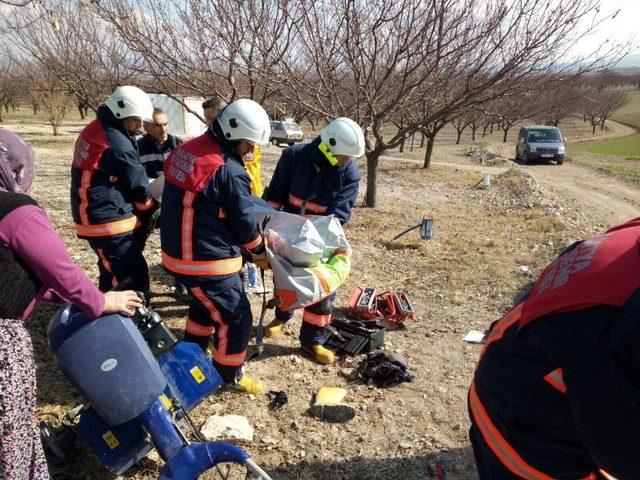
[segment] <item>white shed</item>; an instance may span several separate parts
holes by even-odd
[[[187,139],[195,137],[201,134],[207,129],[203,122],[190,112],[180,103],[164,94],[149,94],[152,101],[153,106],[160,108],[167,113],[169,125],[169,133],[177,136],[183,139]],[[179,97],[192,111],[196,112],[202,117],[204,117],[203,110],[201,105],[204,99],[196,97]]]

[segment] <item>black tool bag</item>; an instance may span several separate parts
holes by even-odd
[[[363,353],[367,353],[380,347],[384,342],[384,333],[386,328],[374,322],[364,322],[356,320],[334,318],[331,323],[331,327],[335,329],[324,344],[325,347],[340,351],[350,355],[357,355]]]

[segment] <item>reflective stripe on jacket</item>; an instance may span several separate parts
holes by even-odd
[[[137,141],[139,153],[140,161],[144,168],[149,178],[157,178],[159,174],[163,172],[164,163],[170,154],[183,140],[173,135],[169,135],[162,147],[157,145],[154,138],[147,134]]]

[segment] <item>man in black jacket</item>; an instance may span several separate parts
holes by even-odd
[[[153,117],[151,122],[144,122],[144,128],[146,133],[138,142],[138,146],[140,161],[145,169],[149,178],[157,178],[162,173],[164,162],[174,148],[178,146],[182,141],[179,137],[169,134],[169,130],[168,117],[164,110],[157,107],[153,109]]]

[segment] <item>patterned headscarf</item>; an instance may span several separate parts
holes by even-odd
[[[7,130],[0,128],[0,190],[26,193],[30,188],[34,179],[35,159],[33,150],[16,134]]]

